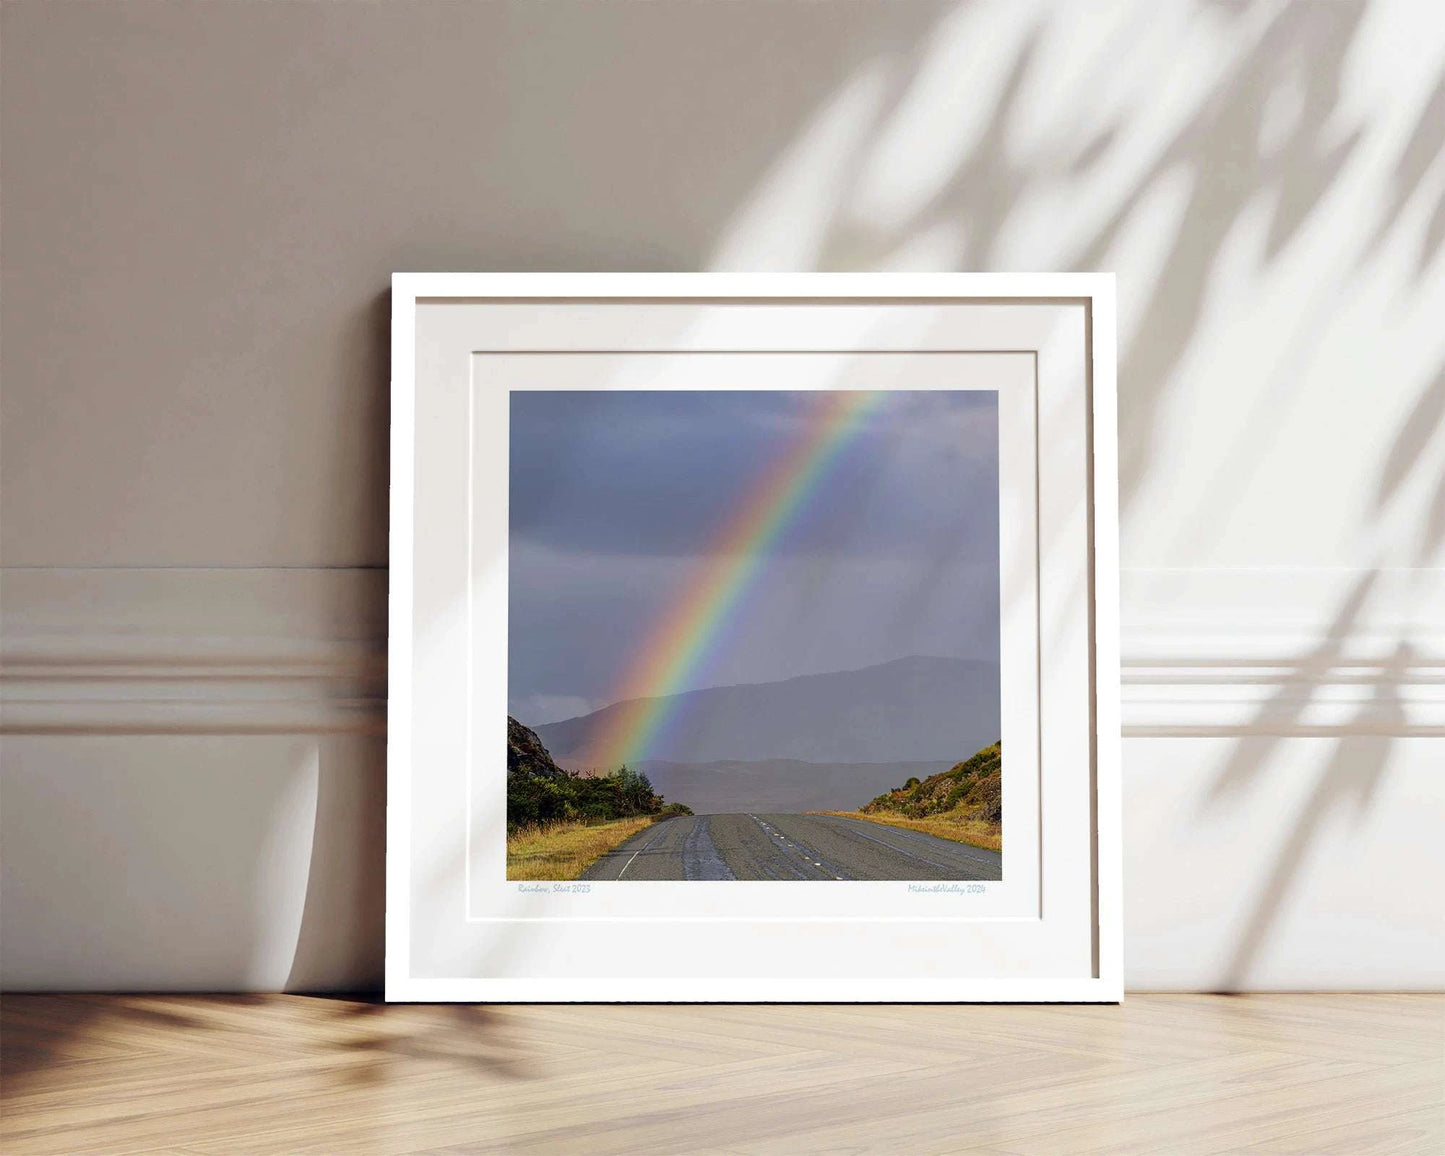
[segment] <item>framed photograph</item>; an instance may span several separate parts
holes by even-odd
[[[1121,998],[1114,295],[1111,275],[406,274],[393,277],[393,337],[386,997],[396,1001],[1115,1001]]]

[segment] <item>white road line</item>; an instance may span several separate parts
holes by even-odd
[[[642,852],[642,848],[639,848],[639,850],[634,852],[622,869],[619,872],[618,879],[620,880],[632,863]]]
[[[830,875],[836,880],[841,881],[843,876],[836,874],[831,867],[826,867],[819,861],[812,859],[810,854],[800,848],[770,825],[763,821],[754,814],[748,813],[748,817],[767,833],[771,834],[797,853],[800,858]]]
[[[617,879],[620,880],[635,859],[644,851],[650,848],[653,843],[660,837],[660,827],[659,831],[632,855],[624,866],[619,872]]]

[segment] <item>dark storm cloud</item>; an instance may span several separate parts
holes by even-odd
[[[767,468],[805,434],[816,397],[805,392],[538,392],[512,394],[511,457],[511,537],[567,551],[688,556],[709,549],[717,532]],[[955,540],[997,534],[995,503],[969,500],[997,489],[996,395],[989,393],[893,393],[831,463],[817,491],[774,547],[780,555],[807,553],[854,556],[934,552],[913,527],[924,526]]]

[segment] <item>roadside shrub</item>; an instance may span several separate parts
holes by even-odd
[[[510,834],[520,828],[563,822],[600,823],[622,818],[661,813],[665,800],[655,792],[648,776],[625,765],[607,774],[568,771],[556,764],[534,731],[508,716],[507,826]],[[693,813],[679,804],[671,804],[670,814]]]
[[[631,816],[660,813],[665,802],[654,790],[646,775],[624,766],[606,775],[595,775],[567,771],[542,777],[522,768],[509,772],[507,790],[507,817],[508,829],[560,821],[602,822]]]

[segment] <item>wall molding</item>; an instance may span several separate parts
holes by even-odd
[[[1200,737],[1260,734],[1310,736],[1379,735],[1445,735],[1445,570],[1434,568],[1263,567],[1259,568],[1126,568],[1122,574],[1121,637],[1123,732],[1130,737]]]
[[[14,734],[211,734],[384,733],[386,700],[386,572],[378,569],[16,569],[0,572],[4,612],[0,633],[0,732]]]
[[[0,570],[0,734],[384,733],[386,698],[386,571],[372,568],[122,569],[23,569]],[[1445,570],[1268,569],[1128,569],[1124,570],[1122,695],[1124,734],[1132,737],[1445,735]]]
[[[1360,735],[1445,736],[1445,662],[1417,662],[1406,666],[1372,663],[1317,663],[1305,656],[1299,660],[1227,665],[1203,664],[1181,659],[1173,663],[1125,663],[1122,673],[1123,731],[1127,737],[1199,737],[1260,734],[1299,736]]]

